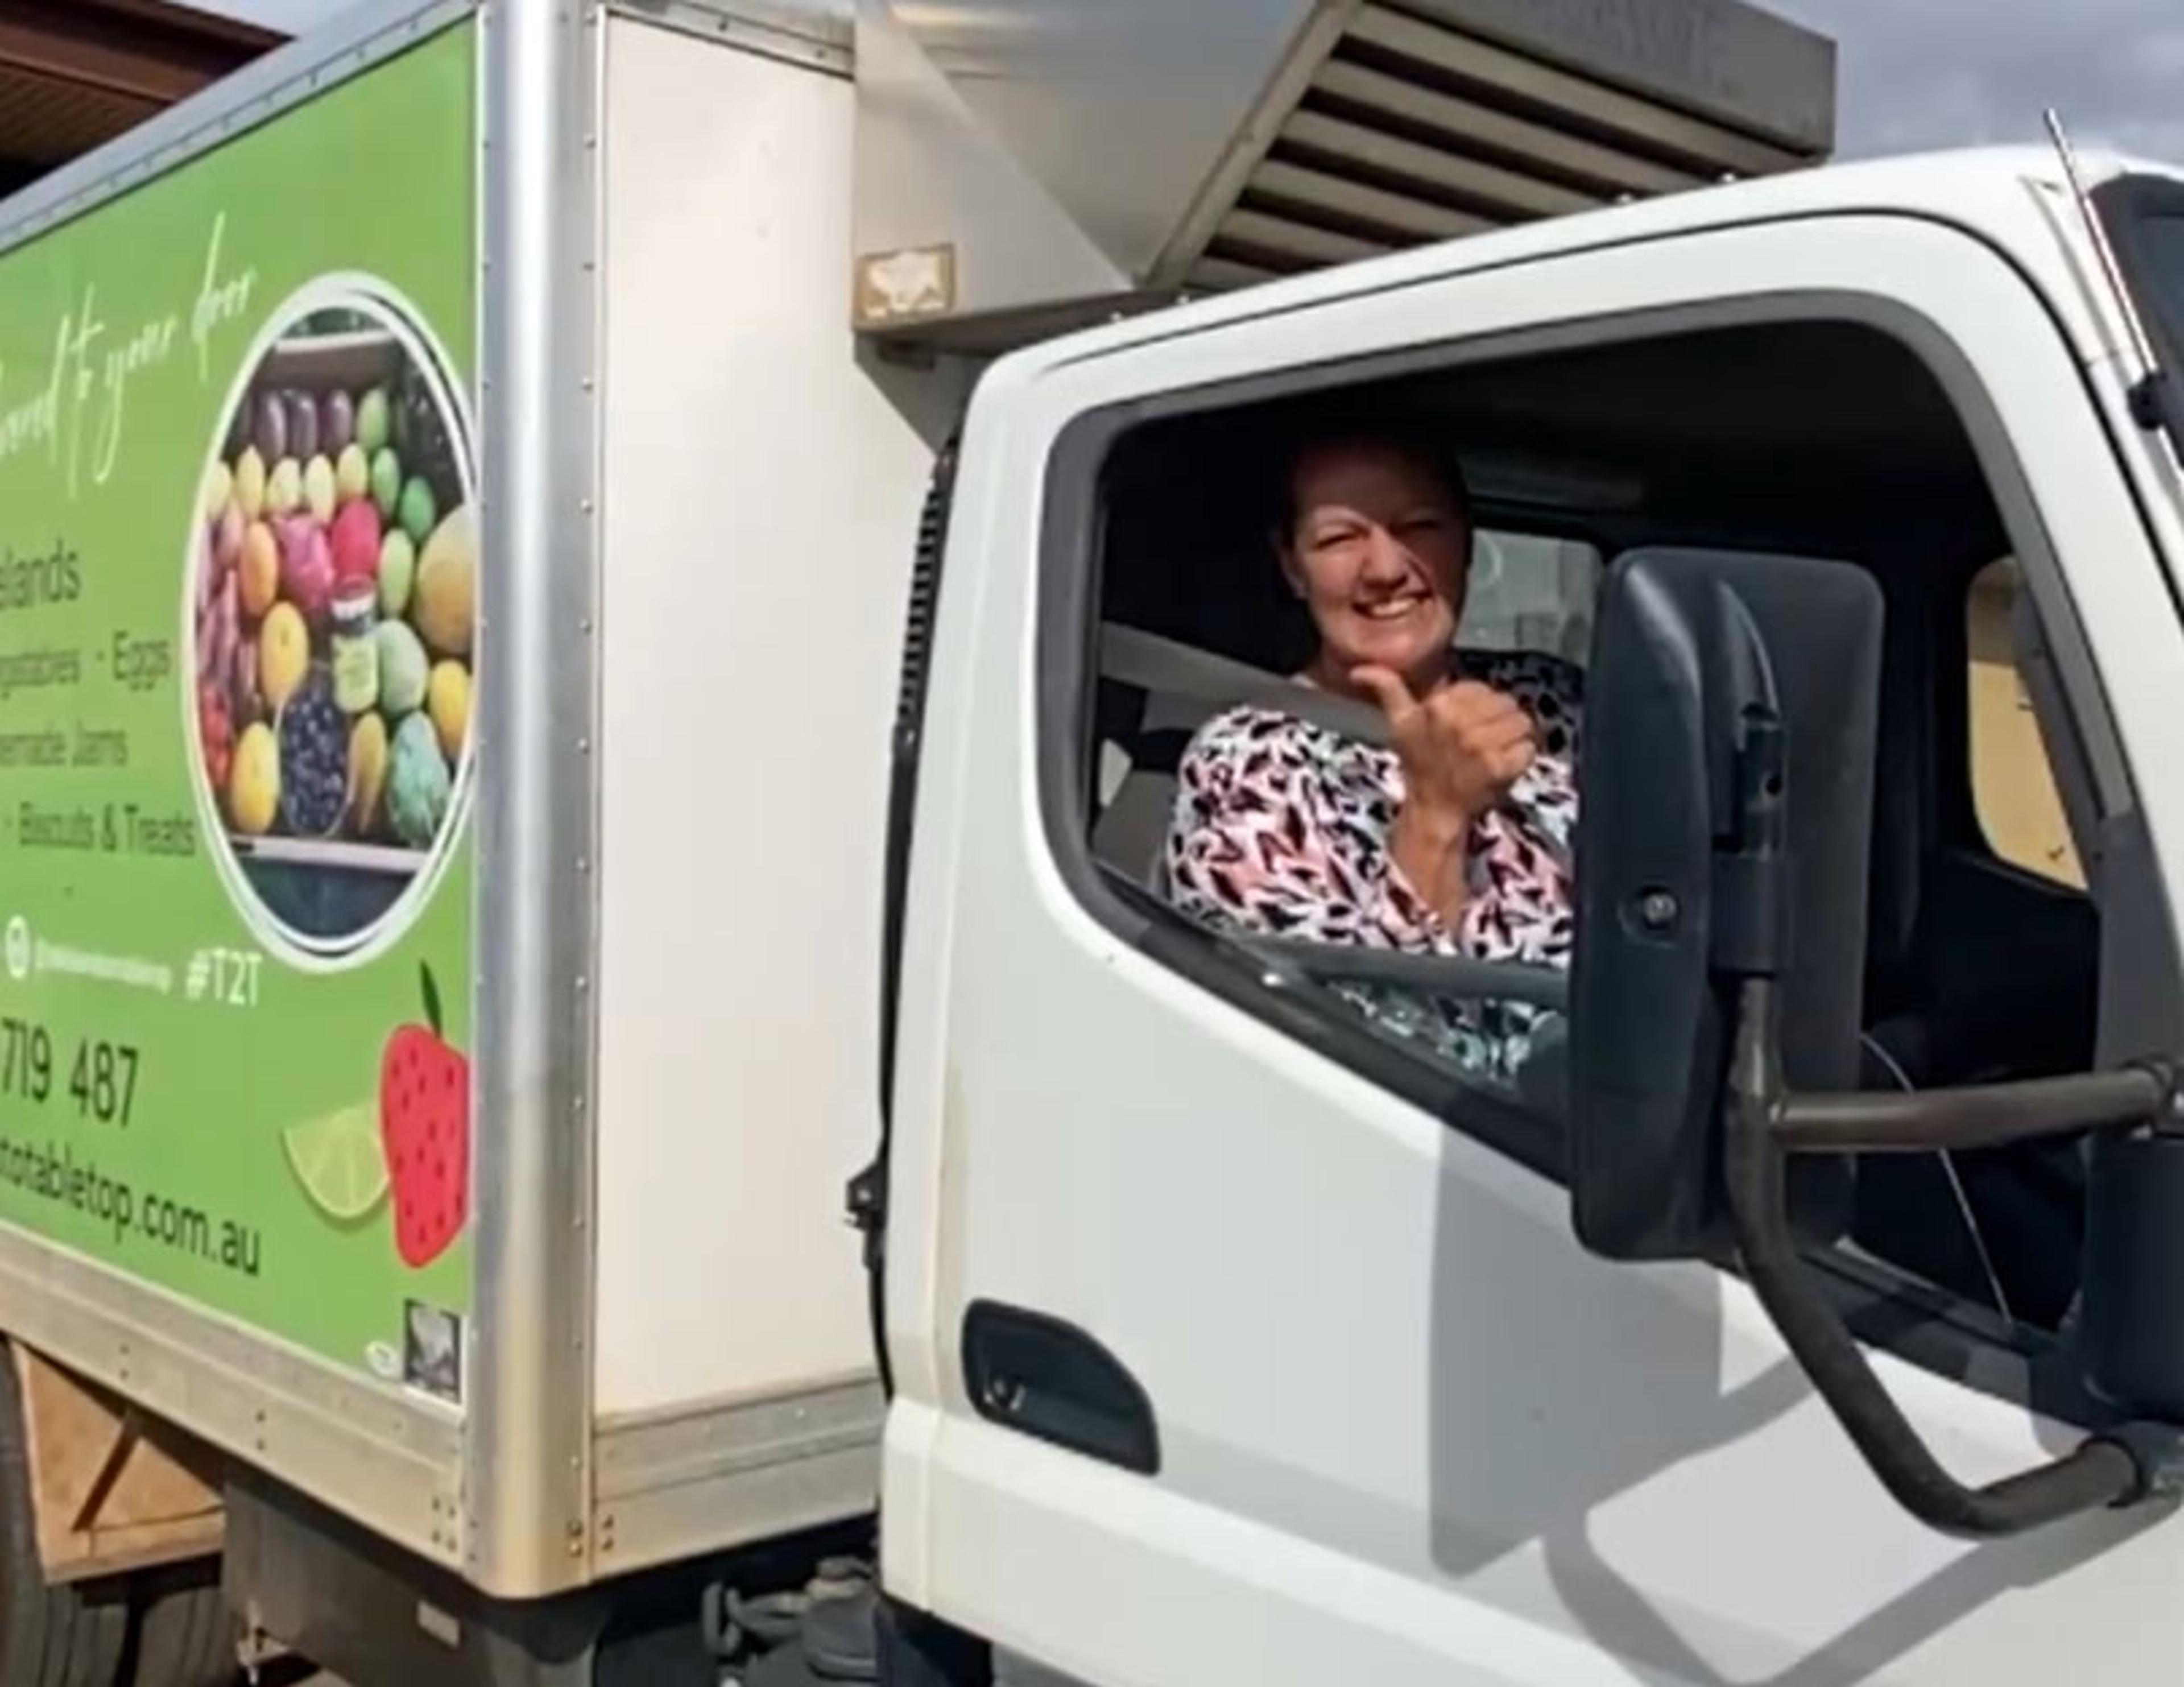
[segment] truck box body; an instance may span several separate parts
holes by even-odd
[[[398,1253],[379,1116],[382,1055],[404,1024],[425,1025],[422,975],[432,975],[443,1022],[411,1041],[453,1071],[475,1050],[471,738],[412,749],[436,825],[332,827],[332,760],[301,778],[303,704],[289,717],[295,826],[279,820],[277,704],[318,665],[313,694],[332,702],[332,544],[315,525],[282,554],[274,509],[304,508],[303,465],[343,454],[289,450],[287,392],[413,393],[416,501],[475,507],[476,176],[445,163],[468,153],[477,87],[474,37],[460,25],[170,171],[137,165],[138,187],[75,218],[63,202],[0,260],[0,539],[5,565],[8,990],[4,1316],[9,1332],[223,1445],[326,1485],[376,1525],[447,1560],[454,1551],[474,1250],[466,1234]],[[473,1181],[448,1143],[436,1199],[452,1217]],[[449,602],[446,656],[469,676],[459,602]],[[382,403],[365,436],[392,451],[393,417]],[[209,512],[208,479],[231,482]],[[385,526],[368,489],[358,509]]]
[[[1258,65],[1134,221],[988,77],[967,8],[862,8],[863,68],[846,6],[479,7],[416,1],[361,9],[0,209],[0,1328],[490,1595],[536,1596],[869,1510],[881,1411],[856,1235],[840,1218],[842,1183],[873,1144],[888,753],[910,545],[933,453],[960,413],[974,365],[956,356],[1047,325],[1740,168],[1783,168],[1825,149],[1825,121],[1794,99],[1774,133],[1709,59],[1639,30],[1595,83],[1569,68],[1567,17],[1518,54],[1500,6],[1237,8],[1234,20]],[[950,287],[891,314],[869,285],[943,253]],[[1217,32],[1173,65],[1143,48],[1148,93],[1176,108]],[[1053,64],[1051,29],[1011,64],[1021,77],[1083,92],[1085,64]],[[1015,182],[1008,206],[975,203],[944,165],[976,157]],[[1074,259],[1011,268],[1032,201]],[[1619,124],[1552,120],[1541,90],[1591,88]],[[1419,137],[1476,122],[1492,165]],[[1766,38],[1809,91],[1814,49],[1794,32]],[[1409,153],[1371,132],[1370,95],[1393,102]]]
[[[843,309],[854,92],[826,37],[755,53],[617,20],[599,74],[613,127],[591,233],[612,288],[552,276],[556,329],[596,310],[597,342],[556,402],[599,407],[589,445],[519,519],[492,494],[491,443],[521,428],[481,380],[480,337],[523,296],[481,214],[476,139],[487,122],[477,22],[443,7],[337,43],[337,83],[0,258],[8,792],[8,1088],[0,1318],[16,1334],[429,1558],[518,1593],[478,1551],[481,1405],[543,1384],[589,1467],[553,1486],[535,1468],[490,1479],[532,1490],[560,1579],[612,1572],[867,1507],[878,1415],[855,1234],[836,1217],[844,1172],[870,1151],[882,799],[905,549],[948,398],[945,377],[861,370]],[[376,697],[330,702],[338,754],[307,770],[298,721],[354,654],[332,603],[333,570],[371,576]],[[519,1179],[502,1144],[518,1128],[589,1149],[591,1164],[551,1194]],[[549,710],[598,723],[559,739],[554,813],[530,808],[523,722]],[[542,1279],[502,1252],[510,1205],[553,1200],[555,1258]],[[297,390],[364,412],[360,441],[287,439]],[[458,501],[480,514],[475,615],[431,598],[463,590],[443,526]],[[392,765],[370,814],[348,752],[356,732],[385,733]],[[527,1066],[491,1044],[514,1012],[538,1017]],[[331,521],[296,526],[349,445]],[[471,731],[423,693],[475,681]],[[468,1110],[428,1092],[467,1066],[477,1088]],[[382,449],[401,467],[383,513],[369,477]],[[253,762],[270,744],[284,789]]]

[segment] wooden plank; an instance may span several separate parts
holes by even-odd
[[[18,1343],[12,1350],[25,1422],[35,1530],[47,1578],[58,1584],[207,1556],[219,1551],[225,1528],[219,1456],[175,1428],[61,1369]]]

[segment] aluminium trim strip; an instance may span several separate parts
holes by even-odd
[[[605,0],[610,13],[842,77],[853,77],[855,66],[854,29],[850,19],[770,0]]]
[[[488,0],[480,14],[480,207],[481,609],[474,884],[476,1182],[474,1322],[482,1356],[469,1395],[465,1575],[476,1588],[503,1599],[537,1598],[584,1584],[593,1573],[591,1508],[595,1115],[599,597],[601,506],[602,166],[607,17],[597,0]]]
[[[415,1554],[451,1569],[461,1560],[462,1420],[457,1409],[349,1372],[10,1226],[0,1226],[0,1327],[30,1347],[250,1465],[310,1495]]]
[[[723,1401],[702,1408],[604,1423],[598,1429],[593,1457],[598,1487],[593,1531],[601,1572],[623,1573],[870,1514],[877,1506],[880,1439],[887,1406],[876,1380],[867,1378],[769,1398]]]

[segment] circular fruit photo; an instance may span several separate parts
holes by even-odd
[[[477,542],[472,459],[464,417],[426,331],[405,307],[364,287],[322,288],[300,294],[270,322],[230,396],[194,512],[184,615],[194,684],[186,721],[201,803],[229,890],[263,940],[304,963],[359,958],[399,930],[430,887],[457,827],[466,784],[476,651]]]

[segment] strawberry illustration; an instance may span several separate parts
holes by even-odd
[[[440,1255],[460,1232],[466,1220],[470,1171],[469,1069],[465,1056],[443,1041],[440,998],[430,969],[420,967],[426,1025],[402,1025],[390,1036],[382,1055],[380,1091],[381,1138],[393,1199],[396,1242],[402,1261],[413,1268],[424,1267]]]

